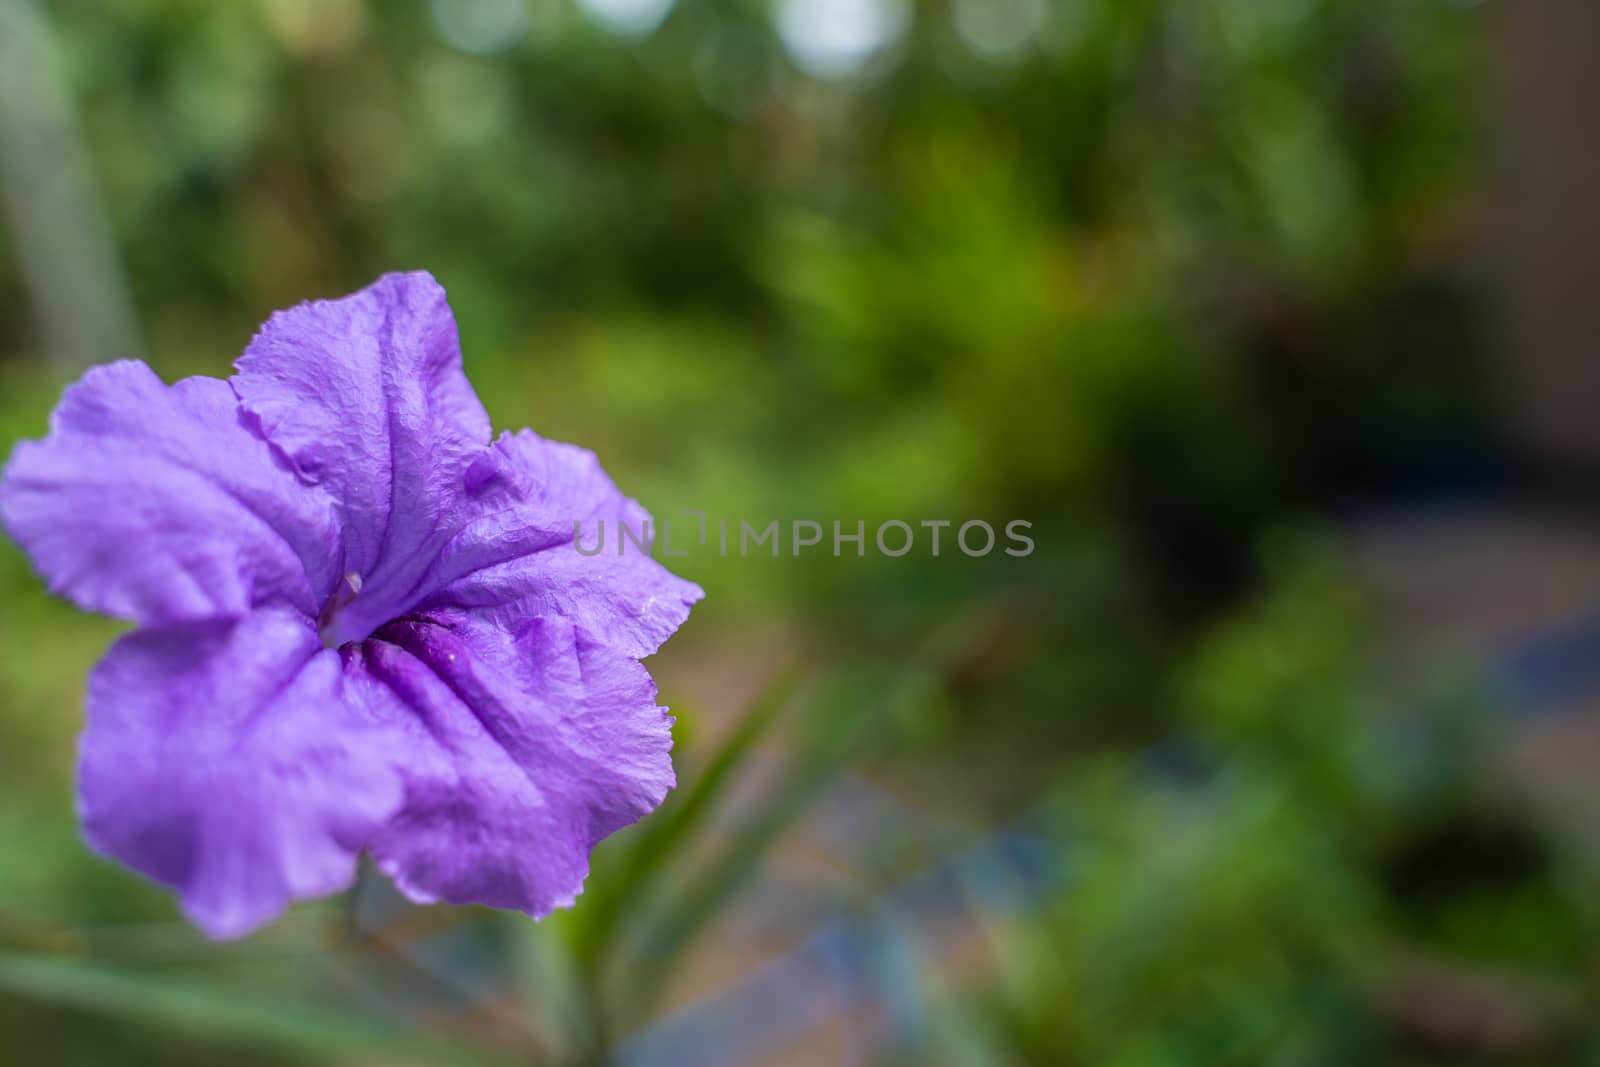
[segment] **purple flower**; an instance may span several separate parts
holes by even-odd
[[[655,652],[703,594],[640,552],[583,557],[572,547],[573,524],[641,527],[649,516],[619,492],[590,452],[523,432],[490,439],[490,422],[463,372],[454,320],[438,283],[422,273],[386,276],[362,292],[273,314],[224,381],[196,376],[168,387],[139,361],[96,368],[65,392],[45,440],[19,444],[0,481],[0,517],[56,591],[87,609],[131,619],[139,627],[115,644],[89,680],[86,730],[80,743],[80,809],[88,839],[98,849],[179,892],[186,913],[211,936],[238,937],[279,915],[291,900],[348,887],[364,849],[412,900],[480,903],[543,915],[576,899],[595,843],[655,808],[672,786],[670,721],[639,658]]]

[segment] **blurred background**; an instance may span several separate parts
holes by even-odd
[[[680,788],[660,812],[602,844],[579,905],[542,923],[475,909],[412,909],[374,876],[238,945],[210,945],[181,922],[170,897],[88,852],[74,823],[72,771],[85,676],[117,629],[49,599],[14,546],[0,549],[0,1059],[19,1064],[1031,1065],[1600,1064],[1600,612],[1600,393],[1599,6],[1575,0],[514,0],[3,0],[0,19],[0,448],[41,433],[61,387],[93,361],[142,355],[164,375],[222,374],[271,309],[357,289],[385,270],[427,268],[449,289],[472,378],[497,424],[583,443],[658,516],[692,507],[731,521],[1031,520],[1032,556],[692,556],[674,563],[709,595],[651,665],[675,714]]]

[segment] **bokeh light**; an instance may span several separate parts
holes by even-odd
[[[579,0],[580,5],[587,15],[609,32],[625,37],[644,37],[654,32],[672,11],[674,0]]]
[[[1045,23],[1048,16],[1046,0],[952,0],[952,17],[955,27],[965,43],[983,57],[999,62],[1013,61],[1024,53]],[[1078,0],[1063,0],[1070,4]]]
[[[430,8],[435,27],[448,43],[464,52],[486,54],[505,51],[519,42],[528,30],[528,15],[527,0],[431,0]]]
[[[911,12],[905,0],[782,0],[778,9],[778,28],[784,43],[797,66],[807,73],[820,78],[842,78],[859,73],[873,58],[900,38],[908,27]]]

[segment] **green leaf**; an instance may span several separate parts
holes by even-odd
[[[577,916],[580,920],[574,935],[574,951],[582,961],[596,961],[606,953],[617,927],[631,905],[651,890],[657,873],[671,856],[680,855],[717,810],[717,804],[742,768],[757,742],[768,733],[791,702],[799,682],[798,672],[790,666],[778,672],[757,697],[746,715],[688,787],[676,794],[663,810],[640,826],[632,846],[618,866],[592,888]]]
[[[202,977],[108,967],[90,960],[0,951],[0,992],[127,1017],[148,1025],[170,1027],[253,1044],[266,1044],[327,1057],[382,1053],[387,1062],[418,1064],[459,1064],[470,1051],[473,1063],[511,1062],[478,1047],[413,1033],[378,1020],[248,991],[224,989]]]
[[[837,675],[810,704],[805,720],[811,728],[778,784],[720,851],[704,864],[675,901],[669,904],[643,937],[643,952],[630,973],[633,1007],[642,1010],[655,1002],[691,942],[750,883],[772,848],[812,804],[841,769],[862,753],[907,702],[923,698],[941,663],[948,662],[951,653],[972,631],[975,611],[969,609],[936,630],[921,650],[889,680],[874,671]]]

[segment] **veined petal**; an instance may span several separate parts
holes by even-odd
[[[543,439],[526,429],[519,434],[505,434],[467,471],[467,486],[475,512],[443,550],[423,609],[464,610],[513,632],[530,619],[549,615],[568,618],[599,640],[636,657],[650,655],[686,620],[691,606],[705,595],[697,585],[674,575],[649,555],[651,520],[644,508],[620,492],[590,450]]]
[[[261,605],[284,605],[313,617],[335,579],[336,516],[326,495],[302,485],[262,441],[241,424],[234,395],[225,381],[194,377],[167,387],[143,362],[125,361],[92,369],[64,393],[45,440],[19,443],[0,482],[0,517],[56,591],[88,609],[150,623],[238,614]]]
[[[210,620],[142,630],[120,639],[90,678],[87,727],[80,744],[80,805],[87,835],[96,848],[179,892],[187,915],[214,937],[239,937],[278,915],[292,899],[328,894],[352,884],[358,852],[401,803],[401,786],[395,769],[406,757],[395,732],[367,716],[364,705],[350,697],[339,655],[324,648],[305,620],[280,612],[257,612],[236,620]]]
[[[574,901],[587,874],[589,851],[599,840],[656,808],[673,784],[670,720],[655,699],[655,687],[639,662],[600,643],[564,618],[531,619],[512,640],[497,628],[445,614],[390,623],[367,641],[344,649],[347,665],[365,681],[365,699],[376,714],[385,715],[409,734],[404,805],[370,847],[381,868],[413,899],[515,908],[539,917]]]
[[[271,316],[239,360],[232,385],[244,410],[304,481],[324,487],[336,499],[342,523],[341,572],[359,576],[363,594],[348,612],[348,625],[362,624],[340,639],[365,637],[367,630],[406,610],[406,600],[448,536],[465,465],[489,443],[490,423],[463,371],[456,326],[443,290],[429,274],[389,274],[365,289],[344,298],[306,303]]]

